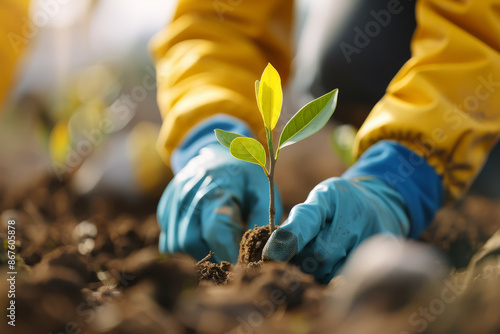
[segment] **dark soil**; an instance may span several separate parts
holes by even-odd
[[[407,284],[397,276],[389,276],[392,280],[381,280],[378,271],[355,280],[337,277],[327,286],[316,283],[313,277],[286,263],[262,262],[260,253],[267,233],[267,227],[247,232],[241,247],[251,251],[234,268],[226,263],[218,265],[207,259],[198,263],[186,255],[160,255],[157,247],[159,230],[155,217],[139,210],[131,212],[130,207],[105,198],[79,199],[62,184],[50,180],[41,182],[35,187],[18,192],[18,197],[1,198],[0,243],[6,244],[6,220],[16,218],[16,328],[7,325],[5,314],[8,303],[7,266],[6,252],[0,252],[0,304],[4,315],[0,325],[0,333],[87,333],[91,334],[148,333],[273,333],[437,333],[441,334],[498,333],[500,328],[500,234],[492,236],[500,227],[500,202],[477,197],[469,197],[458,206],[443,210],[422,238],[426,243],[439,247],[453,264],[452,270],[440,265],[448,277],[437,281],[426,280],[423,287]]]
[[[238,263],[247,264],[253,262],[257,262],[262,260],[262,252],[265,245],[270,236],[269,229],[268,225],[259,227],[260,226],[255,225],[254,229],[247,230],[244,234],[240,243],[240,247],[239,254]]]
[[[246,273],[252,272],[262,266],[262,254],[263,248],[270,236],[268,226],[260,226],[255,225],[253,229],[247,230],[243,235],[240,245],[238,263],[238,269],[242,270]],[[217,285],[224,285],[230,283],[233,267],[229,262],[224,261],[220,264],[209,262],[214,253],[210,252],[206,257],[197,263],[196,268],[197,272],[196,277],[199,282],[201,281],[214,283]]]
[[[474,196],[469,196],[453,207],[448,207],[441,210],[437,215],[433,223],[422,235],[421,240],[425,242],[436,246],[448,255],[453,267],[460,268],[465,268],[469,263],[474,254],[500,227],[500,201],[491,199]]]
[[[229,281],[229,276],[232,269],[232,264],[226,261],[222,261],[221,264],[213,263],[209,261],[212,257],[214,253],[210,252],[207,256],[196,264],[196,278],[198,282],[205,281],[211,282],[217,285],[226,285]]]

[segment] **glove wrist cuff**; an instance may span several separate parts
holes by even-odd
[[[198,155],[201,149],[211,144],[218,143],[213,129],[221,129],[227,131],[234,132],[251,137],[252,135],[251,131],[247,124],[237,118],[223,114],[217,114],[201,122],[191,129],[184,138],[179,146],[175,149],[171,155],[170,162],[172,170],[176,174],[187,164],[189,160]]]
[[[373,176],[383,181],[401,194],[405,202],[407,214],[411,222],[410,237],[418,238],[426,227],[431,223],[438,209],[443,205],[444,195],[442,181],[439,176],[426,160],[411,150],[395,141],[383,140],[373,145],[361,156],[357,162],[342,175],[344,178],[351,179],[357,177]]]

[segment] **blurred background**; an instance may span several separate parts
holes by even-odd
[[[17,68],[15,83],[0,115],[0,187],[5,192],[1,200],[16,202],[16,197],[34,182],[49,175],[61,182],[66,181],[76,193],[83,195],[99,193],[114,195],[134,201],[158,196],[170,177],[170,173],[158,157],[154,146],[161,119],[156,103],[155,71],[147,47],[149,39],[166,25],[173,13],[176,1],[142,0],[111,0],[45,1],[33,0],[30,9],[33,26],[26,24],[25,33],[27,47]]]

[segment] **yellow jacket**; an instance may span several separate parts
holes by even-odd
[[[291,41],[293,0],[218,0],[214,1],[180,0],[172,22],[152,40],[151,47],[157,63],[158,103],[164,119],[158,142],[160,153],[168,165],[170,155],[190,128],[206,118],[218,113],[223,113],[235,116],[245,121],[261,139],[265,143],[265,133],[256,104],[254,82],[259,79],[267,63],[271,62],[285,81],[288,76],[291,57]]]
[[[31,33],[28,24],[29,20],[28,16],[29,0],[2,0],[0,3],[0,64],[1,68],[0,75],[0,108],[4,100],[7,93],[11,88],[16,69],[16,65],[21,57],[20,55],[25,47],[29,38],[27,34]]]
[[[375,142],[385,139],[396,140],[425,157],[442,178],[449,199],[462,196],[483,165],[488,153],[500,135],[500,0],[474,0],[455,2],[436,0],[422,0],[417,3],[418,27],[412,41],[412,57],[399,72],[390,84],[385,95],[375,107],[358,133],[355,151],[357,157]],[[217,113],[234,115],[247,122],[255,133],[262,134],[262,127],[254,96],[254,81],[258,79],[267,62],[273,63],[283,77],[287,77],[289,72],[292,11],[293,2],[288,0],[218,1],[181,0],[171,24],[154,38],[152,45],[157,64],[159,89],[158,100],[164,121],[158,143],[163,158],[168,162],[169,156],[190,128],[203,119]]]
[[[412,57],[402,68],[389,85],[385,95],[372,111],[357,135],[357,154],[361,153],[374,143],[383,139],[394,139],[423,156],[442,178],[448,199],[454,199],[462,196],[482,167],[489,152],[500,136],[500,0],[471,0],[458,2],[435,0],[422,0],[417,3],[417,28],[412,41]]]

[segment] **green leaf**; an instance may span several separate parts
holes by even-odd
[[[266,162],[266,155],[265,150],[261,143],[253,138],[243,137],[238,137],[233,140],[230,146],[230,152],[235,158],[260,165],[264,170],[267,173],[265,166]]]
[[[323,128],[332,115],[336,107],[338,94],[338,88],[312,101],[306,105],[295,114],[285,126],[281,134],[278,147],[277,154],[278,155],[280,149],[293,144],[312,135]]]
[[[217,139],[220,143],[222,145],[226,147],[226,148],[230,148],[231,142],[236,138],[240,137],[244,137],[244,136],[240,134],[219,129],[215,129],[215,134]]]
[[[263,119],[265,127],[271,130],[275,127],[280,116],[283,98],[280,76],[274,67],[269,62],[262,75],[261,79],[259,83],[259,87],[256,86],[257,103]]]

